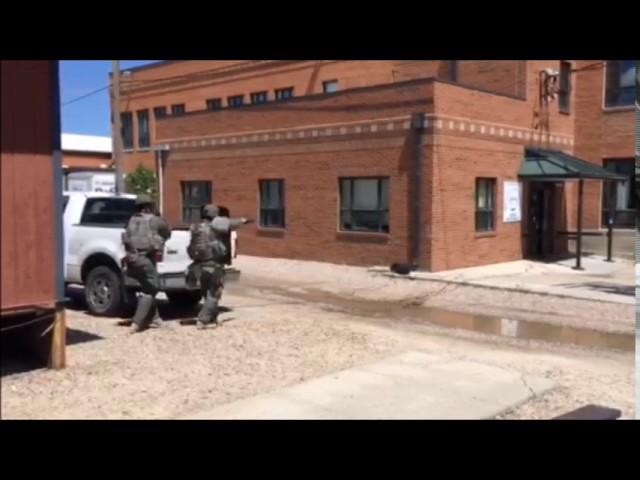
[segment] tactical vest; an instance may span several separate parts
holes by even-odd
[[[206,222],[192,225],[190,230],[191,234],[190,243],[187,250],[191,259],[195,261],[218,261],[226,256],[227,251],[225,245],[217,236],[210,223]]]
[[[159,250],[163,250],[163,241],[158,232],[154,231],[151,225],[151,220],[154,216],[150,214],[137,214],[131,217],[123,234],[123,242],[128,251],[139,252],[146,252]]]

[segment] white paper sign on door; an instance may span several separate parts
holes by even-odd
[[[521,197],[520,193],[521,191],[519,182],[511,181],[504,181],[504,211],[503,222],[508,223],[521,222]]]

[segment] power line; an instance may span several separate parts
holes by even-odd
[[[109,85],[102,87],[93,91],[73,99],[63,103],[62,105],[63,107],[91,96],[96,94],[109,88]]]

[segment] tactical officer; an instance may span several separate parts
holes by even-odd
[[[201,214],[202,222],[191,226],[191,239],[188,252],[193,261],[189,268],[189,277],[198,279],[204,302],[197,318],[197,328],[204,328],[212,322],[216,327],[222,323],[218,318],[219,312],[218,307],[224,285],[224,260],[228,253],[228,249],[225,239],[229,237],[231,231],[236,229],[240,226],[251,222],[245,218],[233,219],[219,216],[219,208],[212,203],[203,207]]]
[[[159,216],[154,214],[154,204],[152,199],[147,195],[142,194],[137,197],[136,202],[137,211],[130,219],[123,235],[123,241],[126,252],[126,273],[140,283],[142,293],[132,320],[131,333],[137,333],[152,325],[158,327],[162,325],[157,309],[156,298],[159,286],[159,278],[156,263],[156,254],[163,251],[165,241],[171,237],[171,229],[165,220]]]

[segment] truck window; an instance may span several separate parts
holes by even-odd
[[[90,198],[87,201],[82,215],[80,225],[105,226],[123,228],[127,223],[129,219],[135,212],[135,200],[122,198]]]

